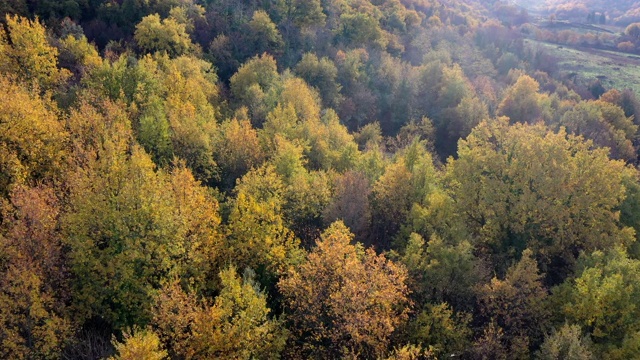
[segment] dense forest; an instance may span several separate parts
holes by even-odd
[[[640,102],[633,90],[608,88],[597,79],[585,84],[560,71],[552,54],[528,40],[535,30],[526,11],[502,1],[438,0],[12,0],[0,2],[0,358],[7,359],[531,359],[640,359],[640,178],[638,174]]]

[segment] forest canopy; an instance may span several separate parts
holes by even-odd
[[[500,1],[380,0],[278,0],[35,1],[17,0],[0,4],[0,359],[324,359],[631,359],[640,357],[640,179],[638,171],[640,102],[633,90],[579,82],[558,70],[550,53],[524,40],[534,32],[527,13]],[[620,36],[634,46],[634,25]],[[567,8],[568,2],[546,1],[551,9]]]

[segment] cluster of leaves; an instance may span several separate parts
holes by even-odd
[[[639,104],[632,92],[611,90],[594,99],[545,72],[544,54],[527,52],[519,34],[493,20],[483,21],[489,12],[478,4],[429,0],[394,1],[122,1],[12,2],[0,32],[0,358],[156,359],[353,358],[426,359],[458,356],[473,359],[624,359],[640,357],[640,248],[636,242],[640,225],[640,183],[637,169]]]

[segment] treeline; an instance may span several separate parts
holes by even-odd
[[[637,2],[630,0],[623,0],[612,2],[597,0],[576,1],[574,0],[550,0],[538,5],[541,10],[551,14],[556,14],[559,18],[577,20],[584,22],[604,24],[614,24],[618,26],[626,26],[632,23],[640,20],[640,9]]]
[[[490,12],[478,4],[421,0],[351,1],[73,1],[3,2],[4,19],[0,40],[0,357],[15,359],[251,359],[255,358],[470,359],[628,359],[640,356],[640,251],[635,241],[640,227],[640,184],[637,171],[639,102],[630,90],[585,89],[559,77],[546,53],[525,46],[520,33],[486,18]]]

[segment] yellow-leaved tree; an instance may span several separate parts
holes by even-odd
[[[187,53],[193,46],[186,30],[186,25],[181,23],[170,17],[162,20],[158,14],[152,14],[143,18],[136,26],[134,38],[139,47],[146,52],[165,52],[171,56],[178,56]]]
[[[51,101],[31,92],[28,88],[20,83],[0,75],[0,86],[2,93],[0,97],[0,196],[6,196],[14,185],[32,183],[38,181],[52,181],[60,176],[65,167],[67,134],[62,123],[58,118],[58,111],[56,105]]]
[[[144,329],[134,328],[133,330],[124,332],[123,337],[123,342],[120,342],[113,338],[112,343],[115,348],[117,355],[109,358],[108,360],[162,360],[167,358],[168,354],[164,349],[157,334],[148,329]]]
[[[157,298],[155,310],[155,323],[162,337],[169,346],[170,353],[175,357],[190,359],[267,359],[278,358],[285,344],[287,333],[280,321],[271,317],[266,295],[259,289],[259,285],[254,279],[254,273],[250,270],[246,270],[242,278],[238,277],[235,267],[229,267],[219,273],[222,286],[219,294],[212,303],[206,300],[198,300],[194,293],[185,293],[177,282],[169,283],[163,287]]]
[[[405,283],[407,276],[406,269],[369,249],[350,244],[353,236],[342,222],[336,222],[325,231],[303,264],[290,269],[287,276],[281,279],[278,285],[284,297],[293,338],[289,349],[291,356],[318,358],[336,358],[347,357],[380,358],[387,353],[391,335],[405,320],[410,307],[408,299],[408,289]]]
[[[299,262],[302,252],[299,246],[299,241],[294,234],[286,225],[282,209],[284,202],[284,183],[275,171],[274,166],[266,165],[251,171],[238,181],[235,191],[237,195],[232,204],[228,227],[228,235],[225,239],[225,250],[228,260],[241,267],[249,267],[258,271],[265,270],[270,275],[281,274],[292,264]]]
[[[69,122],[74,137],[76,168],[69,174],[68,185],[70,189],[68,208],[62,222],[66,245],[69,249],[69,263],[73,276],[74,304],[79,320],[99,316],[118,329],[135,324],[144,325],[151,317],[152,297],[166,279],[177,277],[199,290],[205,290],[213,286],[209,281],[217,271],[216,262],[220,245],[218,203],[181,163],[175,164],[171,172],[157,171],[149,156],[132,141],[132,133],[128,119],[118,104],[102,103],[98,109],[85,104],[71,115]]]
[[[539,83],[532,78],[526,75],[521,75],[513,85],[506,90],[504,97],[497,110],[497,113],[502,116],[506,116],[510,118],[512,122],[516,122],[535,123],[542,117],[542,109],[541,100],[544,96],[539,93]]]
[[[58,50],[47,42],[45,27],[37,19],[33,21],[16,15],[6,15],[7,32],[0,28],[0,72],[13,75],[30,85],[36,85],[42,90],[51,89],[59,85],[69,77],[70,73],[66,70],[62,70],[57,68],[58,56]]]

